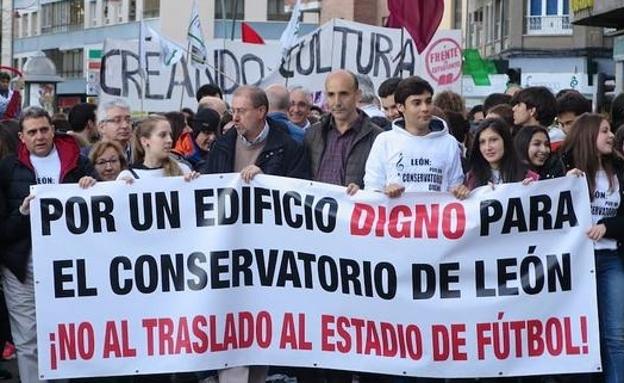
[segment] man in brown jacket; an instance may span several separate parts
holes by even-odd
[[[348,194],[352,194],[362,187],[366,161],[372,145],[377,135],[384,131],[369,120],[366,114],[357,108],[357,103],[360,97],[360,92],[356,76],[352,72],[345,70],[335,70],[328,75],[325,82],[325,96],[330,108],[330,116],[322,119],[307,130],[304,142],[310,157],[312,179],[316,181],[346,186]]]

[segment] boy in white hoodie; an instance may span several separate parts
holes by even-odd
[[[395,92],[395,101],[403,117],[393,121],[392,130],[381,133],[376,139],[372,147],[366,163],[364,181],[365,189],[383,192],[391,198],[399,197],[403,192],[424,191],[451,192],[461,199],[467,195],[467,190],[462,187],[464,178],[461,163],[461,150],[457,141],[448,131],[445,121],[431,115],[433,90],[427,81],[417,76],[412,76],[401,81]]]

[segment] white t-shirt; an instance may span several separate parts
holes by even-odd
[[[417,136],[413,135],[400,126],[401,120],[394,121],[392,130],[379,134],[373,144],[366,163],[364,182],[366,190],[384,191],[386,185],[393,183],[402,184],[407,192],[428,191],[445,192],[462,183],[464,178],[461,162],[461,149],[456,139],[449,134],[445,123],[441,120],[436,118],[437,129],[424,136]]]
[[[138,179],[148,178],[152,178],[165,177],[164,169],[161,167],[157,168],[135,167],[132,170],[136,173],[136,177],[130,170],[124,170],[118,175],[117,180],[119,180],[126,177],[130,177],[136,179],[138,175]],[[176,162],[182,171],[183,175],[185,175],[191,172],[191,170],[186,164],[176,161]]]
[[[599,170],[596,174],[596,186],[591,203],[592,220],[595,225],[600,220],[604,218],[613,217],[617,215],[617,211],[621,202],[620,199],[620,186],[616,176],[613,177],[613,188],[609,190],[609,181],[606,172],[603,170]],[[602,250],[606,249],[611,250],[617,250],[617,240],[604,238],[599,241],[594,242],[594,250]]]
[[[32,154],[30,154],[30,160],[33,166],[35,172],[37,184],[58,184],[60,181],[61,165],[60,158],[55,146],[53,145],[52,149],[48,155],[44,157],[40,157]]]

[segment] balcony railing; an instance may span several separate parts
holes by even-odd
[[[71,24],[49,25],[41,25],[41,33],[44,34],[51,33],[66,32],[70,32],[83,29],[84,25],[82,21],[78,23]]]
[[[570,22],[570,15],[555,15],[553,16],[528,16],[526,19],[526,30],[528,35],[569,35],[573,33],[572,26]]]

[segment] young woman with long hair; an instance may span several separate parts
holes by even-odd
[[[132,157],[134,162],[128,169],[121,172],[117,179],[123,179],[127,181],[134,179],[152,177],[177,176],[184,176],[189,179],[196,178],[199,174],[193,171],[186,165],[175,160],[171,155],[171,151],[173,144],[172,133],[170,124],[166,118],[158,115],[152,115],[140,121],[135,129],[132,141]]]
[[[476,133],[469,160],[469,170],[466,179],[466,186],[471,190],[480,186],[523,181],[525,178],[525,172],[517,159],[511,135],[508,127],[504,121],[498,118],[487,118],[480,123]]]
[[[585,176],[589,187],[593,225],[586,233],[593,242],[595,251],[598,307],[601,350],[605,383],[624,383],[624,258],[621,244],[624,239],[624,209],[623,196],[624,164],[614,152],[614,137],[608,120],[601,115],[586,113],[577,118],[562,147],[562,160],[569,170],[570,175]]]
[[[521,164],[530,170],[538,174],[540,179],[549,179],[565,176],[565,170],[563,164],[559,158],[551,153],[550,139],[546,128],[536,125],[530,125],[521,128],[514,138],[514,144],[517,156]]]

